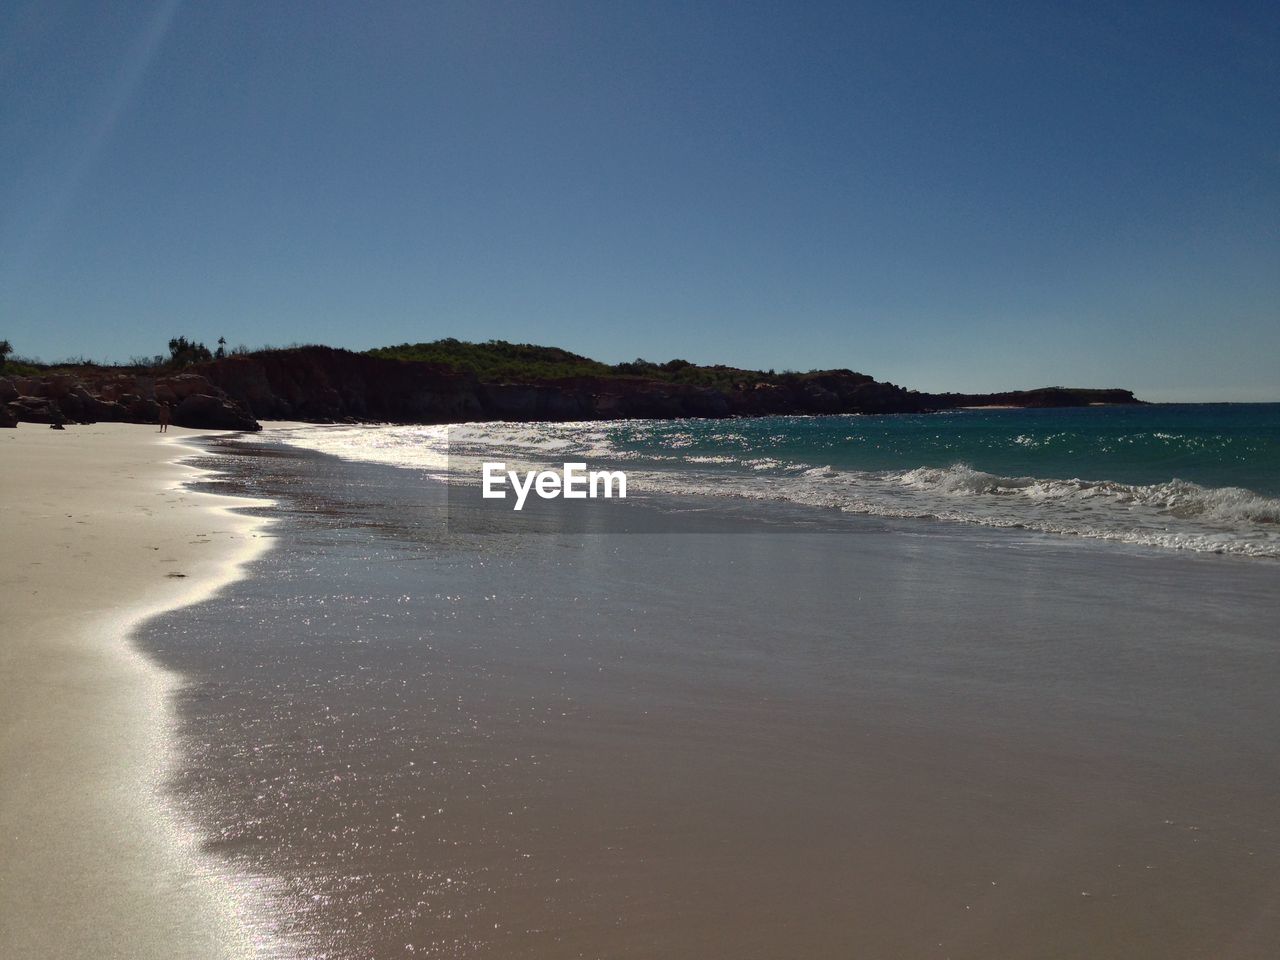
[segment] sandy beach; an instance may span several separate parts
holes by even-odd
[[[239,576],[240,566],[266,548],[261,521],[227,509],[247,502],[192,492],[180,485],[199,472],[174,462],[195,451],[182,443],[199,432],[175,428],[165,436],[146,425],[100,424],[53,431],[41,425],[0,431],[0,624],[0,677],[0,865],[0,956],[172,958],[179,943],[184,957],[217,958],[247,956],[255,949],[237,918],[237,899],[167,812],[158,791],[168,758],[168,695],[177,682],[130,647],[128,632],[148,616],[205,598]]]
[[[476,3],[261,4],[65,1],[0,7],[0,733],[0,960],[1280,960],[1280,188],[1280,4],[480,4]]]
[[[442,488],[419,470],[337,457],[263,437],[214,440],[142,426],[107,425],[0,432],[1,547],[0,958],[443,957],[706,957],[993,956],[1270,958],[1280,921],[1267,894],[1280,879],[1273,810],[1277,790],[1273,564],[967,525],[826,512],[797,504],[665,495],[614,504],[633,518],[603,533],[540,527],[469,534]],[[269,527],[239,508],[271,503]]]

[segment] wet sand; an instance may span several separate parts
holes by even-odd
[[[230,882],[217,875],[218,865],[198,852],[186,828],[172,817],[159,791],[170,762],[172,722],[168,701],[179,680],[136,652],[127,633],[147,616],[204,598],[233,580],[264,547],[263,520],[232,513],[234,501],[178,487],[199,472],[172,462],[194,451],[183,443],[200,433],[174,428],[164,436],[146,425],[102,424],[56,430],[24,423],[18,429],[0,431],[0,822],[0,956],[8,958],[228,958],[249,956],[255,945]]]
[[[189,606],[146,625],[139,642],[191,682],[177,695],[181,755],[172,786],[213,854],[240,873],[270,881],[270,926],[299,956],[544,958],[873,957],[1270,958],[1279,939],[1280,840],[1274,803],[1280,792],[1276,565],[939,524],[835,517],[819,532],[769,533],[742,521],[739,533],[454,535],[441,531],[438,497],[418,472],[259,448],[236,468],[235,488],[280,498],[279,545],[216,603]]]

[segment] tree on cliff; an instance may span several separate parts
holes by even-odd
[[[195,363],[204,362],[212,360],[214,356],[204,344],[194,341],[188,341],[185,336],[180,336],[170,340],[168,344],[170,355],[169,365],[175,367],[185,367]]]
[[[13,353],[13,348],[11,344],[8,340],[0,340],[0,370],[3,370],[8,357]]]

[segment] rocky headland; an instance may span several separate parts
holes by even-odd
[[[1140,403],[1129,390],[1052,387],[992,394],[932,394],[911,390],[845,369],[782,374],[725,367],[702,367],[678,361],[663,365],[624,364],[612,368],[550,348],[528,348],[574,359],[573,365],[531,367],[526,371],[394,357],[312,346],[231,356],[178,369],[89,366],[58,367],[0,376],[0,427],[22,421],[53,424],[110,421],[156,423],[163,403],[170,408],[174,424],[198,428],[257,430],[260,420],[286,419],[319,422],[447,423],[485,421],[557,421],[606,419],[758,416],[791,414],[918,413],[972,406],[1056,407]],[[482,351],[486,345],[464,345]]]

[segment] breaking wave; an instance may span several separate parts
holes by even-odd
[[[1280,522],[1280,500],[1260,496],[1250,491],[1237,487],[1209,488],[1177,479],[1160,484],[1132,485],[1110,481],[1059,480],[1030,477],[1006,477],[975,470],[962,463],[943,469],[922,467],[901,475],[900,480],[904,485],[956,495],[977,495],[1022,497],[1041,503],[1048,501],[1092,503],[1105,500],[1121,507],[1147,507],[1180,519],[1199,518],[1227,523],[1245,522],[1274,524]]]
[[[1177,549],[1258,557],[1280,557],[1280,499],[1265,497],[1237,487],[1210,488],[1177,479],[1161,484],[1133,485],[1110,481],[1003,476],[956,464],[945,468],[921,467],[905,471],[858,472],[838,470],[830,466],[791,471],[789,475],[766,478],[693,476],[676,471],[652,471],[632,476],[635,488],[694,495],[719,495],[784,501],[885,517],[931,519],[1037,531]]]
[[[1234,438],[1220,431],[1176,434],[1143,426],[1084,448],[1085,430],[1061,431],[1059,422],[1027,415],[1018,420],[970,418],[959,420],[808,418],[765,418],[759,421],[631,421],[548,424],[489,423],[458,426],[333,426],[274,434],[287,442],[342,457],[417,469],[434,476],[464,477],[484,459],[501,459],[527,468],[573,460],[628,470],[630,489],[660,493],[775,500],[886,517],[932,519],[1239,556],[1280,558],[1280,499],[1240,487],[1178,479],[1144,483],[984,472],[958,457],[947,466],[915,465],[940,452],[940,436],[950,445],[963,428],[970,431],[969,444],[987,457],[998,440],[1007,464],[1021,468],[1018,452],[1037,445],[1059,447],[1052,461],[1035,462],[1047,470],[1105,471],[1111,468],[1168,476],[1183,468],[1218,481],[1240,475],[1234,464],[1264,462],[1272,442],[1260,433]],[[1154,438],[1178,439],[1177,462],[1167,461],[1168,452],[1144,453],[1150,463],[1106,459]],[[849,464],[879,455],[909,465],[873,470]],[[1107,436],[1095,423],[1096,436]]]

